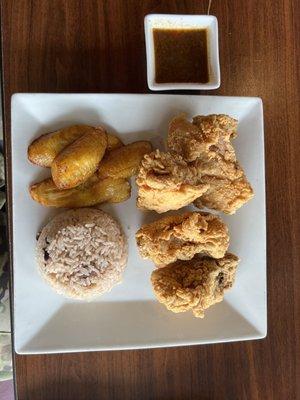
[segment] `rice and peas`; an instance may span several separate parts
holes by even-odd
[[[80,299],[87,299],[109,291],[122,280],[122,274],[126,265],[128,253],[126,240],[118,223],[108,214],[98,209],[83,208],[72,210],[59,214],[44,227],[38,239],[37,248],[37,255],[39,270],[44,279],[59,293],[65,296]]]

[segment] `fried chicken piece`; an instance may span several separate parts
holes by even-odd
[[[189,204],[199,197],[208,189],[208,185],[199,183],[199,180],[196,168],[187,164],[180,155],[173,155],[169,153],[164,153],[157,150],[144,156],[141,163],[136,181],[138,188],[138,193],[137,206],[142,209],[154,210],[160,214],[169,210],[176,210]]]
[[[219,114],[221,115],[198,116],[194,117],[193,123],[187,120],[184,114],[183,114],[176,117],[170,122],[167,142],[169,149],[183,156],[186,161],[191,162],[203,157],[209,158],[214,156],[215,146],[217,146],[226,159],[230,159],[235,162],[235,155],[234,150],[230,142],[230,139],[236,137],[237,120],[225,115]]]
[[[176,153],[181,155],[185,160],[189,162],[193,161],[201,154],[207,151],[208,146],[203,142],[201,132],[199,128],[190,122],[186,119],[185,114],[182,114],[174,118],[173,118],[169,124],[169,129],[167,141],[167,145],[170,150]]]
[[[155,295],[159,302],[165,305],[167,309],[175,313],[178,313],[192,310],[195,317],[203,318],[205,310],[214,304],[222,301],[224,296],[224,292],[233,286],[236,271],[239,260],[235,255],[228,253],[221,259],[215,259],[207,257],[202,258],[196,255],[192,260],[186,261],[179,261],[166,267],[157,269],[152,272],[151,279],[152,285]]]
[[[162,218],[154,222],[143,226],[136,234],[136,240],[141,256],[146,259],[150,259],[158,266],[162,266],[172,263],[178,259],[183,260],[188,260],[193,258],[196,253],[200,253],[215,258],[222,258],[228,249],[229,241],[228,229],[218,216],[206,213],[194,212],[188,212],[183,214],[168,216]]]
[[[173,119],[170,123],[168,141],[168,146],[175,152],[180,154],[196,168],[199,174],[199,178],[202,183],[209,185],[209,189],[200,198],[196,200],[194,204],[199,207],[205,206],[225,213],[232,214],[245,203],[253,197],[253,191],[239,163],[237,162],[235,152],[230,140],[237,136],[237,120],[225,115],[221,115],[198,116],[194,117],[192,123],[185,119],[182,115]]]
[[[248,201],[254,196],[253,190],[241,168],[238,163],[232,163],[224,173],[224,174],[217,175],[217,171],[221,168],[217,168],[217,164],[212,161],[207,163],[202,163],[197,161],[197,166],[203,175],[201,181],[209,185],[209,189],[200,197],[194,201],[194,205],[200,209],[206,207],[223,212],[227,214],[233,214]]]
[[[128,181],[120,178],[118,179],[108,178],[100,180],[95,173],[94,175],[81,185],[71,189],[58,189],[51,178],[46,179],[30,186],[29,191],[32,199],[44,206],[51,207],[60,207],[69,208],[93,206],[105,202],[114,203],[123,202],[129,198],[131,189]]]
[[[128,178],[136,174],[138,170],[141,161],[144,155],[152,151],[152,146],[150,142],[146,141],[137,141],[111,151],[101,160],[97,173],[100,178],[112,177],[117,178]]]
[[[102,127],[98,127],[84,134],[68,146],[63,149],[54,160],[52,163],[51,168],[52,177],[55,184],[59,189],[70,189],[80,185],[95,173],[101,160],[104,155],[107,145],[107,136],[105,131]]]

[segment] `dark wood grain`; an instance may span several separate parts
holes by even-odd
[[[212,0],[210,12],[217,16],[219,22],[222,86],[214,94],[261,96],[264,102],[265,124],[268,242],[268,337],[260,341],[169,349],[58,355],[16,356],[16,374],[19,399],[37,400],[100,399],[224,399],[228,400],[253,399],[299,399],[299,338],[300,302],[299,293],[300,281],[299,160],[300,49],[300,2],[296,0]],[[16,92],[147,92],[143,27],[143,16],[151,12],[174,13],[207,13],[208,1],[110,0],[97,1],[87,0],[50,1],[8,0],[1,2],[2,22],[3,83],[8,180],[10,189],[10,95]]]

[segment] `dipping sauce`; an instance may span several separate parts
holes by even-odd
[[[207,39],[207,29],[170,29],[156,28],[153,30],[155,59],[155,81],[158,83],[209,83],[209,77]]]

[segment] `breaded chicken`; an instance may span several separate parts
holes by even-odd
[[[233,214],[248,201],[254,196],[253,191],[243,171],[238,162],[225,161],[223,157],[216,153],[214,158],[207,160],[198,159],[193,163],[201,175],[201,182],[205,184],[209,185],[209,189],[199,198],[193,203],[199,208],[203,208],[203,206],[229,214]]]
[[[177,117],[171,121],[169,129],[168,145],[171,150],[183,156],[198,171],[200,183],[209,185],[209,188],[194,204],[200,208],[204,206],[226,213],[232,214],[245,203],[253,197],[253,191],[245,175],[243,170],[237,161],[234,149],[230,140],[236,136],[237,120],[225,115],[210,115],[208,116],[195,116],[192,124],[182,116]]]
[[[222,258],[217,259],[195,256],[192,260],[186,261],[179,261],[166,267],[157,269],[152,272],[151,279],[152,284],[155,295],[159,302],[165,305],[167,309],[175,313],[178,313],[192,310],[195,317],[203,318],[205,310],[214,304],[222,301],[224,296],[224,292],[232,287],[235,277],[237,267],[239,260],[235,255],[228,253]]]
[[[170,122],[167,143],[169,149],[183,156],[186,161],[190,162],[194,161],[198,158],[202,158],[209,159],[211,155],[213,157],[217,146],[227,160],[229,156],[232,161],[236,161],[234,150],[230,142],[230,139],[236,137],[237,120],[228,116],[220,114],[221,115],[198,116],[194,117],[192,122],[187,120],[184,114],[183,114],[176,117]]]
[[[206,154],[202,154],[208,158],[214,157],[216,152],[217,152],[223,156],[225,160],[230,161],[236,161],[236,157],[234,149],[231,143],[231,139],[235,138],[237,135],[237,129],[238,121],[230,116],[221,114],[217,115],[215,114],[206,116],[202,116],[198,115],[193,118],[193,125],[196,125],[201,132],[202,139],[208,146],[208,150]]]
[[[142,209],[154,210],[160,214],[169,210],[176,210],[189,204],[202,195],[208,189],[208,185],[200,183],[196,168],[190,165],[179,155],[161,152],[158,150],[144,156],[141,163],[136,181],[138,188],[138,193],[137,206]]]
[[[215,258],[222,258],[228,249],[229,241],[228,229],[218,216],[206,213],[194,212],[187,212],[183,214],[173,215],[164,217],[152,223],[143,226],[136,234],[136,240],[141,256],[146,259],[150,259],[158,266],[162,266],[172,263],[178,259],[183,260],[188,260],[194,257],[197,252]]]

